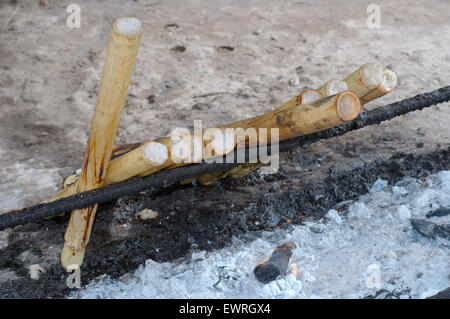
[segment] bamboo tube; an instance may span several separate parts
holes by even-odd
[[[318,90],[309,89],[305,89],[300,95],[299,100],[299,104],[304,104],[318,100],[324,97]],[[336,94],[339,93],[338,91]]]
[[[198,182],[203,185],[207,185],[211,184],[220,179],[226,178],[228,176],[235,178],[241,178],[249,174],[263,165],[259,162],[257,163],[245,163],[231,169],[230,171],[215,175],[211,174],[204,175],[197,179]],[[280,110],[285,109],[297,104],[305,104],[323,98],[323,96],[318,90],[310,89],[306,89],[297,97],[289,101],[277,109]]]
[[[305,90],[298,96],[281,105],[277,110],[282,110],[287,109],[299,104],[305,104],[320,99],[323,95],[327,96],[336,94],[344,90],[348,87],[347,82],[351,85],[358,95],[370,91],[365,96],[361,98],[361,104],[364,104],[383,95],[392,91],[396,87],[397,78],[394,72],[388,69],[383,69],[383,74],[382,81],[376,89],[369,89],[379,82],[378,78],[380,65],[372,63],[364,65],[347,77],[345,81],[339,80],[331,80],[321,87],[316,90],[310,89]],[[224,174],[226,173],[211,175],[205,175],[198,179],[200,184],[209,184],[226,176],[239,177],[245,176],[245,172],[238,173],[240,169],[245,167],[242,165],[233,168],[233,174]],[[128,150],[135,145],[118,147],[118,155],[123,152],[122,148]],[[255,163],[248,164],[259,168],[262,165]],[[246,165],[244,171],[251,172]]]
[[[350,121],[358,116],[361,108],[359,98],[353,93],[348,90],[333,96],[305,104],[297,105],[282,110],[278,109],[256,117],[228,124],[226,127],[240,128],[244,129],[251,128],[268,128],[268,137],[264,137],[264,141],[271,142],[270,128],[279,128],[279,137],[280,141],[296,136],[305,135],[332,127],[346,121]],[[258,134],[258,142],[261,140]],[[248,140],[245,145],[248,146]],[[235,137],[239,140],[239,136]]]
[[[324,97],[331,96],[337,94],[346,90],[348,90],[348,87],[346,82],[338,79],[334,79],[329,81],[317,89],[318,92]]]
[[[214,131],[215,135],[211,134],[210,138],[204,138],[203,142],[199,137],[194,135],[189,132],[183,134],[178,138],[165,138],[155,141],[147,141],[125,154],[111,161],[108,168],[108,172],[104,181],[104,185],[108,185],[122,181],[137,176],[146,176],[162,169],[166,169],[197,162],[230,152],[234,149],[235,143],[234,135],[222,129]],[[59,192],[41,203],[49,202],[73,195],[77,192],[78,182],[75,175],[71,175],[70,179],[75,181]],[[202,152],[207,149],[209,152]],[[225,131],[224,135],[220,134]]]
[[[281,107],[260,116],[227,124],[220,128],[226,134],[227,128],[240,128],[244,131],[249,128],[267,128],[268,136],[257,136],[256,143],[271,143],[270,128],[279,128],[279,135],[280,141],[292,137],[313,133],[353,119],[358,116],[361,107],[358,97],[350,91],[345,91],[339,94],[305,104],[297,104],[298,98],[290,100]],[[112,161],[105,179],[105,185],[122,181],[135,176],[143,177],[162,169],[168,169],[192,163],[198,158],[181,163],[175,160],[170,138],[154,141],[167,146],[171,155],[163,165],[157,166],[150,165],[140,158],[144,144]],[[214,146],[215,154],[206,154],[211,148],[210,143],[223,143],[221,137],[216,140],[204,138],[202,142],[203,146],[207,150],[202,157],[206,159],[219,155],[227,154],[241,138],[246,140],[242,146],[248,146],[248,142],[244,134],[237,134],[232,143]],[[52,197],[47,202],[75,194],[76,182]],[[217,150],[227,152],[218,154]],[[137,159],[138,165],[132,165]],[[239,175],[235,170],[235,176]]]
[[[118,127],[122,110],[124,106],[129,85],[142,35],[142,23],[136,18],[124,17],[115,20],[112,25],[101,82],[99,90],[84,161],[77,188],[77,193],[101,187],[104,183],[114,141]],[[81,266],[95,216],[97,205],[83,209],[73,211],[65,234],[65,242],[61,256],[61,262],[64,268],[74,264]]]
[[[362,66],[355,71],[344,79],[347,85],[348,89],[353,92],[359,97],[365,96],[367,94],[378,87],[381,83],[383,79],[383,68],[380,64],[376,63],[369,63]]]
[[[371,91],[362,97],[361,98],[361,103],[364,104],[369,102],[390,92],[394,90],[397,84],[397,77],[395,73],[391,70],[387,68],[386,67],[383,71],[383,78],[381,84],[375,89]]]
[[[139,174],[143,171],[147,170],[153,167],[161,167],[169,159],[169,150],[167,146],[169,141],[167,139],[159,142],[153,141],[147,141],[143,143],[137,148],[124,155],[117,158],[111,161],[105,180],[105,185],[108,185],[118,181],[122,181]]]

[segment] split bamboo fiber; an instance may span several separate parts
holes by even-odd
[[[81,192],[101,187],[104,183],[115,138],[128,89],[142,35],[142,23],[136,18],[123,17],[113,21],[101,80],[87,147],[80,177],[76,187],[76,192]],[[83,260],[86,246],[88,244],[92,226],[96,213],[97,205],[83,209],[73,211],[65,235],[65,243],[61,257],[61,261],[64,268],[74,264],[80,266]]]

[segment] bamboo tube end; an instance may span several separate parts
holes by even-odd
[[[315,101],[320,99],[324,97],[322,95],[319,91],[312,89],[306,89],[308,90],[304,90],[300,95],[300,104],[303,104]]]
[[[327,84],[326,88],[327,96],[331,96],[342,92],[348,90],[348,87],[346,82],[342,80],[334,79],[335,80],[330,80]]]
[[[131,37],[135,37],[139,35],[142,31],[142,22],[138,19],[134,17],[123,17],[116,19],[113,23],[113,29],[118,33],[125,36]]]
[[[145,160],[152,165],[157,166],[163,165],[168,159],[169,156],[168,147],[160,143],[155,142],[151,142],[146,145],[145,146],[142,151],[142,155],[144,159]]]
[[[397,77],[396,73],[391,70],[387,68],[385,68],[383,72],[383,78],[379,88],[383,93],[388,93],[395,89],[395,88],[397,84]]]
[[[368,63],[360,68],[360,78],[363,85],[370,89],[374,89],[378,87],[379,87],[382,82],[383,78],[383,68],[380,64],[376,63]]]
[[[65,269],[69,269],[75,265],[79,267],[81,267],[82,264],[84,259],[85,252],[85,248],[81,248],[80,250],[73,250],[66,244],[65,244],[62,251],[61,256],[61,263],[64,268]]]
[[[336,110],[340,119],[343,121],[350,121],[356,118],[360,114],[361,108],[361,104],[359,99],[357,95],[350,91],[346,91],[339,94],[336,104]]]

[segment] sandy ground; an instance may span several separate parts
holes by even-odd
[[[206,127],[259,114],[276,107],[297,94],[305,87],[316,88],[331,78],[343,78],[364,63],[374,61],[390,67],[398,74],[399,84],[395,92],[367,105],[368,109],[450,84],[450,13],[448,1],[379,1],[381,12],[381,29],[369,29],[366,25],[368,1],[311,1],[202,1],[81,1],[81,29],[71,29],[66,26],[66,6],[74,1],[0,1],[0,67],[0,211],[17,208],[36,203],[57,191],[62,178],[80,167],[88,135],[103,64],[110,25],[115,17],[132,14],[145,22],[145,30],[116,143],[129,143],[167,135],[175,127],[193,127],[193,120],[203,120]],[[438,147],[450,146],[450,115],[447,102],[377,126],[350,133],[341,138],[322,142],[307,148],[312,152],[325,154],[337,165],[352,165],[357,162],[369,162],[377,158],[384,158],[398,151],[425,153]],[[353,149],[356,158],[343,157],[343,148]],[[53,247],[52,259],[58,257],[60,247]]]

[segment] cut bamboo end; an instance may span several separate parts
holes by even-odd
[[[372,89],[377,88],[381,83],[383,79],[383,68],[380,64],[374,63],[369,63],[360,68],[360,75],[361,81],[367,88]]]
[[[378,88],[381,91],[386,94],[394,90],[397,84],[397,77],[396,73],[391,70],[387,68],[385,68],[383,72],[383,78],[382,82]]]
[[[337,94],[346,90],[348,90],[348,87],[346,82],[342,80],[336,79],[332,79],[316,90],[324,97],[331,96]]]
[[[142,22],[138,19],[134,17],[123,17],[116,19],[113,23],[113,30],[119,34],[133,38],[137,37],[141,32],[142,34]]]
[[[397,84],[397,77],[396,73],[391,70],[387,68],[385,68],[383,72],[383,78],[380,85],[375,89],[371,91],[367,94],[365,96],[361,97],[361,103],[363,104],[367,103],[388,93],[392,92],[395,88]]]
[[[376,88],[381,84],[383,77],[383,68],[380,64],[376,63],[369,63],[362,66],[344,79],[346,83],[349,91],[351,91],[359,97],[361,97],[367,94],[371,91]]]
[[[321,93],[317,90],[311,89],[306,89],[308,90],[304,90],[300,95],[300,104],[303,104],[311,102],[317,100],[321,99],[323,97]]]
[[[151,165],[156,166],[160,166],[162,165],[168,160],[169,156],[169,152],[167,146],[157,142],[150,142],[143,147],[142,153],[142,157]]]
[[[361,108],[361,104],[359,98],[354,93],[349,91],[345,91],[339,95],[336,104],[336,110],[339,117],[342,121],[349,121],[354,119],[360,114]]]

